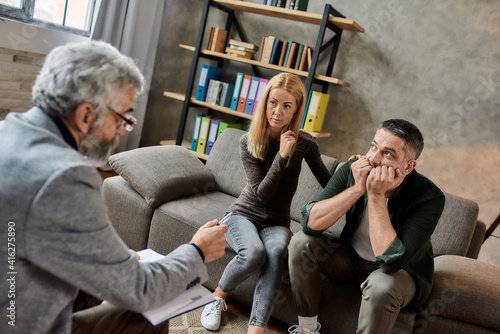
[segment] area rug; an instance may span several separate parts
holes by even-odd
[[[177,317],[169,321],[169,334],[196,334],[207,333],[242,334],[247,333],[248,323],[248,319],[234,314],[228,311],[222,313],[221,324],[220,328],[216,331],[209,331],[202,326],[200,322],[200,318],[203,307]],[[273,334],[275,333],[267,329],[263,332],[266,334]]]

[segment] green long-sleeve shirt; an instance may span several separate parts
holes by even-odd
[[[401,269],[406,271],[414,278],[416,285],[416,294],[409,307],[416,308],[424,304],[431,292],[434,269],[433,253],[430,238],[444,209],[445,195],[431,180],[413,170],[389,199],[388,204],[389,215],[397,236],[387,248],[382,255],[376,257],[376,261],[384,273],[391,274]],[[356,160],[352,160],[345,164],[334,174],[321,194],[313,201],[305,205],[302,209],[302,218],[301,222],[303,230],[306,234],[319,236],[323,231],[312,230],[308,225],[308,220],[311,209],[319,201],[333,197],[355,184],[350,165]],[[346,212],[346,224],[339,238],[341,242],[349,242],[353,234],[359,226],[367,205],[367,194],[365,194]]]

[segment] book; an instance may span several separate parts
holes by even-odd
[[[259,55],[259,59],[258,59],[260,63],[262,60],[262,56],[265,45],[265,44],[267,37],[262,37],[261,41],[261,45]]]
[[[258,51],[259,49],[260,48],[256,45],[247,42],[237,41],[239,40],[230,39],[229,42],[230,45],[239,46],[249,50]]]
[[[230,108],[231,110],[236,111],[237,109],[239,97],[241,89],[241,85],[243,80],[244,74],[239,72],[236,77],[233,93],[231,101]]]
[[[278,62],[278,66],[283,66],[285,58],[286,53],[288,49],[288,41],[283,41],[283,45],[282,45],[280,57]]]
[[[294,68],[294,67],[296,60],[298,48],[299,44],[295,42],[292,42],[289,53],[286,65],[287,68]]]
[[[229,47],[227,47],[225,51],[227,52],[225,53],[236,55],[242,56],[242,57],[250,59],[252,57],[253,53],[245,50],[241,50]]]
[[[306,118],[303,129],[306,131],[313,132],[321,131],[325,113],[330,95],[320,92],[312,91],[309,105]]]
[[[307,11],[308,4],[308,0],[295,0],[294,9],[295,10]]]
[[[278,65],[280,56],[281,54],[281,49],[283,45],[283,41],[277,39],[276,38],[274,43],[273,48],[270,59],[270,64]]]
[[[243,113],[245,109],[247,97],[251,82],[252,76],[248,75],[245,74],[243,78],[240,94],[238,102],[238,106],[236,110],[237,111]]]
[[[227,34],[227,30],[221,29],[223,28],[212,27],[209,41],[207,49],[211,51],[218,52],[223,52],[226,40]]]
[[[290,40],[288,42],[287,49],[285,54],[285,58],[282,66],[285,66],[285,68],[288,61],[289,56],[291,47],[293,42],[294,41]]]
[[[306,44],[304,47],[304,48],[300,62],[299,67],[298,69],[302,71],[307,71],[307,56],[309,48]]]
[[[273,50],[274,44],[276,38],[273,36],[267,36],[266,39],[262,56],[261,62],[266,63],[270,63],[271,55]]]
[[[294,66],[292,68],[296,69],[297,71],[299,68],[302,57],[304,49],[304,44],[300,44],[298,49]]]
[[[193,310],[215,301],[215,299],[212,292],[200,284],[197,284],[186,290],[172,300],[157,308],[141,313],[151,324],[155,326],[175,317]],[[145,249],[137,252],[140,257],[139,261],[145,263],[157,261],[164,256],[151,249]]]
[[[286,0],[285,8],[290,9],[291,0]]]

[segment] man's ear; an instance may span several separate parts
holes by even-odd
[[[78,131],[84,134],[87,134],[95,118],[95,114],[94,114],[92,105],[88,102],[84,102],[77,106],[74,114],[75,120],[75,125]]]
[[[414,159],[409,159],[405,164],[404,170],[403,173],[405,176],[407,175],[414,170],[417,164],[417,161]]]

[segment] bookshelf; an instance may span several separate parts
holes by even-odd
[[[187,88],[184,94],[164,91],[164,96],[184,102],[175,145],[182,145],[183,137],[190,107],[203,107],[208,108],[210,112],[216,111],[251,120],[252,116],[223,107],[196,100],[192,95],[196,85],[199,60],[203,58],[217,61],[217,67],[223,67],[225,61],[244,63],[250,65],[256,76],[260,76],[258,68],[265,68],[282,72],[288,72],[305,78],[306,93],[311,89],[313,83],[322,86],[321,92],[326,93],[330,84],[350,87],[350,83],[340,79],[332,77],[332,73],[341,37],[343,30],[361,33],[365,30],[352,19],[348,19],[327,3],[324,8],[323,14],[319,14],[270,6],[257,3],[238,0],[205,0],[196,42],[194,46],[180,44],[179,47],[193,52],[193,60],[191,65]],[[202,45],[208,17],[212,7],[227,13],[226,29],[229,37],[233,26],[241,41],[248,42],[239,22],[234,13],[240,11],[287,20],[317,25],[318,31],[313,49],[312,60],[308,71],[302,71],[249,59],[242,58],[223,53],[202,49]],[[316,73],[319,56],[324,53],[329,53],[327,69],[324,74]],[[331,135],[327,132],[309,132],[314,138],[323,138]],[[329,40],[324,42],[325,33],[328,28],[336,34]],[[207,155],[194,154],[202,159],[206,159]],[[225,41],[227,46],[229,38]]]

